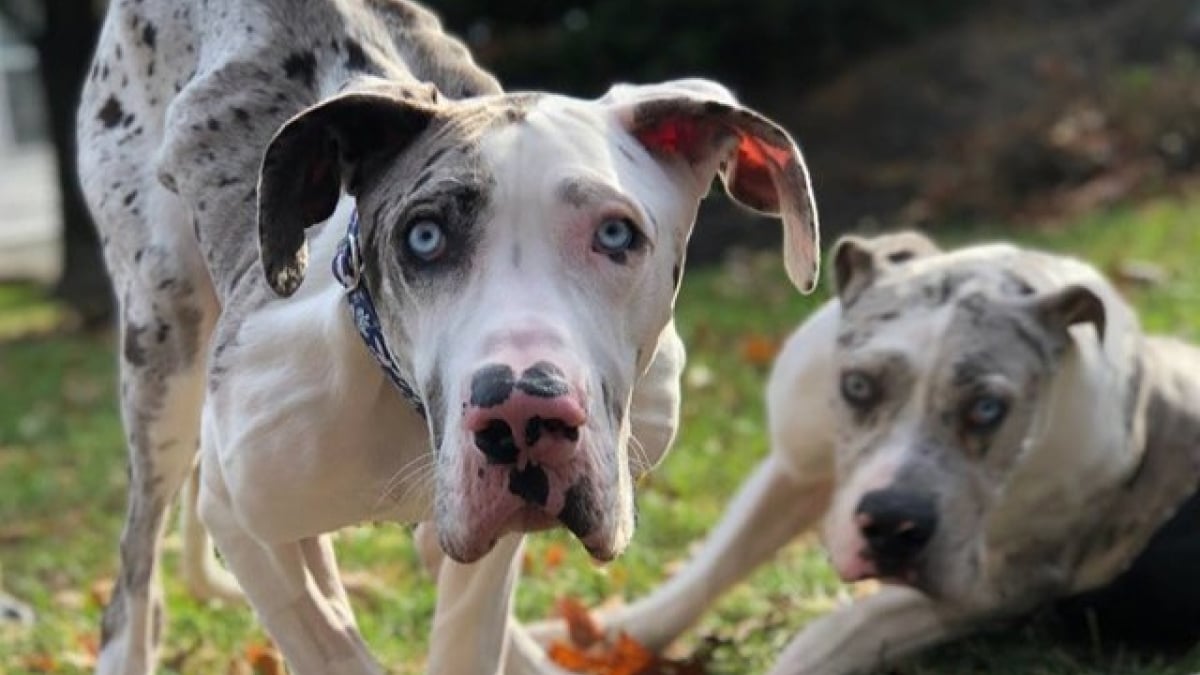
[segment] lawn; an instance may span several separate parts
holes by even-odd
[[[94,655],[101,606],[115,572],[115,548],[124,506],[124,454],[115,401],[113,336],[53,332],[58,311],[28,287],[0,286],[0,572],[4,588],[34,605],[39,619],[32,629],[0,628],[0,673],[86,672]],[[680,326],[692,357],[685,378],[684,424],[673,454],[639,489],[640,527],[628,553],[604,569],[593,566],[575,543],[560,535],[538,535],[529,546],[517,607],[522,618],[545,617],[557,597],[571,595],[590,605],[644,594],[673,569],[714,522],[741,479],[767,453],[761,393],[768,367],[763,358],[822,298],[802,299],[788,285],[774,254],[736,256],[719,268],[689,271],[678,308]],[[1200,341],[1200,199],[1166,198],[1023,236],[1025,241],[1085,257],[1113,273],[1136,261],[1150,261],[1167,275],[1164,284],[1125,286],[1149,329]],[[763,672],[773,655],[804,623],[856,591],[838,583],[811,539],[801,539],[725,599],[683,643],[682,652],[703,645],[710,651],[710,673]],[[367,641],[394,673],[419,673],[434,601],[431,583],[419,566],[406,526],[381,525],[353,528],[338,535],[338,549]],[[1069,647],[1050,643],[1036,624],[951,646],[899,670],[905,675],[942,673],[1183,675],[1200,671],[1200,653],[1185,659],[1140,658],[1099,645]],[[161,673],[243,673],[267,641],[245,607],[198,603],[185,594],[177,574],[178,536],[168,538],[165,571],[169,619]],[[980,226],[970,238],[994,238],[999,230]]]

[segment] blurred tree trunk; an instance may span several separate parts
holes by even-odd
[[[88,326],[106,322],[112,315],[114,304],[111,288],[104,268],[98,236],[82,196],[76,173],[75,117],[81,87],[90,63],[101,21],[92,2],[85,0],[43,0],[39,16],[33,15],[28,4],[21,6],[18,0],[0,0],[0,9],[33,44],[40,59],[39,75],[45,95],[51,139],[55,150],[63,234],[62,271],[53,293],[74,309]]]
[[[103,262],[97,233],[83,199],[76,172],[75,118],[82,84],[91,60],[100,23],[91,3],[79,0],[46,0],[44,30],[34,42],[40,58],[40,73],[46,97],[52,138],[56,152],[63,233],[62,271],[54,293],[74,308],[88,325],[106,321],[113,312],[113,296]]]

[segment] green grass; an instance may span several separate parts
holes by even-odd
[[[97,636],[101,598],[115,573],[115,551],[124,505],[124,452],[115,401],[114,344],[110,335],[46,334],[60,313],[27,287],[0,287],[0,564],[6,589],[34,605],[40,618],[33,629],[0,629],[0,673],[27,673],[40,665],[65,673],[84,672]],[[780,341],[823,297],[801,298],[789,288],[774,255],[749,255],[715,269],[690,272],[678,307],[679,323],[692,358],[685,379],[684,426],[671,457],[639,490],[641,525],[629,553],[604,569],[595,568],[569,539],[557,534],[535,536],[529,547],[517,610],[526,619],[546,616],[558,596],[570,594],[592,604],[644,594],[663,579],[716,520],[743,477],[767,453],[761,391],[768,367],[745,357],[747,340]],[[1082,256],[1111,272],[1130,260],[1152,261],[1169,275],[1165,285],[1126,288],[1149,329],[1200,341],[1200,199],[1167,199],[1092,217],[1048,232],[1025,234],[1023,241]],[[852,592],[838,583],[811,539],[802,539],[726,597],[684,641],[683,650],[705,641],[716,646],[709,669],[714,673],[759,673],[796,630]],[[379,657],[397,673],[419,673],[433,604],[432,585],[420,569],[405,526],[363,526],[338,535],[341,565],[355,587],[354,598],[364,632]],[[1182,675],[1200,670],[1200,654],[1172,663],[1050,643],[1036,625],[947,647],[899,671],[907,675],[942,673]],[[265,639],[243,606],[200,605],[183,591],[177,572],[178,538],[168,538],[165,576],[169,604],[163,673],[223,673]],[[995,227],[953,236],[954,241],[996,237]],[[552,565],[551,549],[568,551],[564,563]]]

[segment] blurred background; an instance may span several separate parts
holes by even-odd
[[[432,3],[449,29],[466,39],[479,61],[511,89],[546,89],[586,96],[600,95],[611,82],[703,75],[728,83],[745,101],[783,123],[799,140],[809,159],[827,232],[913,225],[940,228],[988,219],[1027,226],[1177,187],[1200,167],[1200,2],[1193,0],[923,0],[900,3],[889,0],[601,0],[567,3],[550,0],[446,0]],[[88,323],[103,321],[111,310],[88,217],[80,202],[72,169],[73,117],[81,74],[86,67],[105,2],[84,0],[0,0],[0,278],[30,278],[47,285]],[[752,227],[723,201],[714,200],[693,243],[692,262],[711,262],[732,246],[772,244],[777,240],[776,228]]]
[[[504,0],[427,0],[506,87],[598,96],[613,82],[703,76],[723,81],[747,104],[783,124],[801,144],[812,173],[827,246],[840,234],[921,226],[950,244],[1001,237],[1086,257],[1111,275],[1139,310],[1147,329],[1200,341],[1200,0]],[[101,0],[0,0],[0,673],[87,672],[95,663],[100,610],[111,589],[125,495],[124,445],[117,411],[112,298],[74,176],[73,117],[105,2]],[[544,617],[559,597],[573,597],[590,606],[641,595],[672,571],[719,516],[730,494],[767,449],[760,389],[779,343],[829,291],[802,299],[786,284],[778,260],[779,226],[745,214],[716,194],[702,206],[677,315],[689,352],[681,433],[671,458],[641,485],[639,538],[626,556],[601,571],[567,539],[540,535],[528,548],[518,609],[522,617]],[[724,602],[683,644],[698,673],[759,673],[796,629],[858,591],[837,583],[812,540],[802,540]],[[404,528],[353,528],[339,536],[339,550],[365,635],[394,673],[418,673],[434,601]],[[203,606],[187,597],[176,574],[177,536],[166,543],[169,628],[162,673],[282,673],[268,642],[242,606]],[[1004,641],[970,645],[897,672],[916,674],[954,673],[1181,675],[1200,671],[1200,652],[1185,662],[1111,654],[1096,643],[1073,651],[1025,631]]]

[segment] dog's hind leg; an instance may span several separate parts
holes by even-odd
[[[189,592],[198,600],[216,599],[230,601],[245,599],[236,580],[218,561],[210,535],[200,521],[197,509],[200,476],[198,466],[193,469],[189,478],[185,483],[180,501],[180,529],[183,541],[181,561],[182,575]]]
[[[128,509],[120,544],[120,571],[112,597],[104,612],[98,672],[130,674],[151,672],[161,631],[161,592],[158,579],[159,548],[166,521],[166,512],[193,465],[199,440],[199,418],[204,395],[206,348],[218,308],[195,249],[172,241],[170,237],[150,236],[136,243],[131,262],[113,276],[119,296],[121,345],[121,407],[129,450],[129,480]],[[168,205],[175,197],[160,189],[157,195],[147,195],[143,207],[149,219],[162,217],[157,226],[186,228],[186,220],[173,218],[179,209]]]
[[[683,569],[648,596],[632,604],[599,614],[597,618],[610,634],[627,633],[649,648],[657,650],[665,647],[696,621],[707,607],[732,585],[748,575],[823,513],[828,503],[831,485],[829,477],[821,476],[806,481],[785,469],[780,459],[772,454],[758,467],[729,505],[725,515],[704,543],[697,555]],[[529,625],[530,636],[543,644],[553,639],[560,639],[566,634],[562,621]]]

